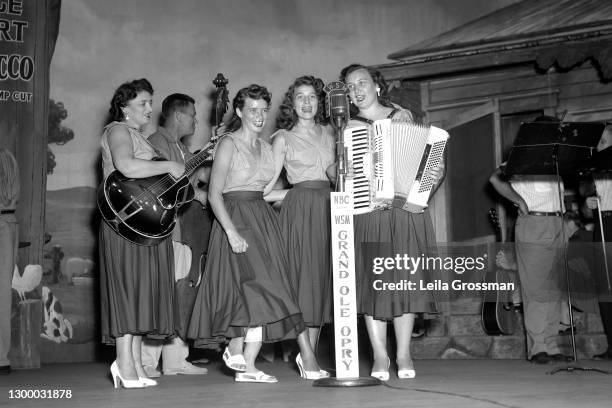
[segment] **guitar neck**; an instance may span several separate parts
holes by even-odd
[[[210,143],[206,146],[189,160],[185,164],[185,172],[182,177],[188,176],[208,159],[210,151],[213,149],[214,145],[213,143]]]

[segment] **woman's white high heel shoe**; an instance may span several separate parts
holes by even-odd
[[[308,371],[304,369],[302,358],[299,352],[295,360],[298,367],[300,373],[300,377],[306,379],[311,380],[315,380],[323,378],[327,378],[331,375],[326,371],[321,369],[318,371]]]
[[[398,370],[398,378],[403,379],[410,379],[415,378],[416,374],[415,370],[413,369],[404,369],[402,370]]]
[[[371,372],[371,376],[376,378],[382,381],[388,381],[390,377],[389,370],[390,364],[390,360],[387,356],[387,370],[385,371],[373,371]]]
[[[143,384],[144,387],[149,387],[158,385],[157,381],[154,380],[147,377],[139,377],[139,381]]]
[[[414,368],[410,369],[399,369],[399,361],[398,364],[398,378],[403,379],[410,379],[415,378],[416,374],[415,370]],[[413,365],[411,360],[410,359],[411,364],[409,365]]]
[[[121,385],[125,388],[144,388],[145,386],[139,379],[131,380],[124,379],[121,375],[116,361],[114,361],[110,367],[110,371],[113,378],[114,388],[120,388]]]

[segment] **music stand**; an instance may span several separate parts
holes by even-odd
[[[557,180],[559,208],[563,209],[563,197],[561,191],[561,175],[574,175],[581,169],[587,166],[592,157],[593,152],[601,137],[605,127],[605,123],[587,122],[528,122],[522,123],[509,156],[505,171],[506,175],[555,175]],[[573,362],[577,361],[576,343],[571,301],[570,278],[568,264],[565,232],[562,218],[562,252],[563,256],[570,324]],[[587,368],[576,365],[572,365],[554,370],[548,374],[554,374],[560,371],[594,371],[609,375],[607,371],[595,368]]]

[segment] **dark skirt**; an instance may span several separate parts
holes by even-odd
[[[431,279],[430,271],[417,270],[413,275],[406,269],[391,268],[379,274],[373,273],[373,259],[377,257],[394,258],[398,255],[414,257],[431,256],[435,253],[436,244],[433,226],[428,211],[420,214],[415,214],[396,208],[385,210],[378,210],[370,213],[354,216],[355,229],[356,279],[358,312],[372,316],[376,319],[389,320],[407,313],[432,313],[437,311],[433,294],[429,290],[378,290],[374,288],[375,281],[381,281],[376,285],[379,289],[382,283],[399,283],[403,281],[414,281],[418,289],[420,281],[427,282]]]
[[[114,344],[116,338],[126,334],[143,335],[153,338],[163,338],[174,335],[174,268],[172,244],[170,238],[155,246],[143,246],[134,244],[122,238],[103,221],[99,231],[100,265],[101,329],[103,343]]]
[[[299,306],[302,313],[305,324],[311,327],[316,327],[323,323],[331,323],[332,303],[332,274],[330,236],[331,232],[330,219],[330,195],[331,189],[328,181],[308,181],[301,183],[297,183],[287,194],[282,204],[280,217],[281,227],[287,248],[289,264],[289,275],[293,287],[297,293]]]
[[[190,322],[187,337],[196,340],[195,346],[204,346],[224,341],[228,338],[241,337],[249,327],[263,326],[263,341],[272,342],[294,337],[305,329],[295,294],[287,275],[287,260],[277,215],[264,200],[261,192],[249,191],[227,193],[223,195],[226,208],[238,232],[247,241],[248,247],[246,253],[238,254],[233,252],[223,229],[217,220],[214,221],[210,237],[207,261]]]

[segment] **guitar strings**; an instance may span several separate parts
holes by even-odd
[[[148,190],[155,190],[161,187],[167,189],[173,184],[184,177],[196,168],[203,162],[208,158],[208,154],[215,145],[214,141],[204,148],[197,154],[188,161],[185,165],[186,169],[182,176],[175,180],[171,175],[167,174],[155,183],[149,186]],[[145,197],[145,192],[143,192],[134,198],[135,201],[138,201]],[[187,168],[197,161],[197,165],[193,166],[193,169],[189,169]],[[155,194],[155,191],[152,192]]]

